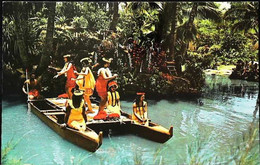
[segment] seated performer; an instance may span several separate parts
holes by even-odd
[[[86,127],[86,123],[87,119],[85,112],[85,107],[86,109],[84,102],[83,95],[83,91],[78,90],[74,90],[73,94],[72,99],[68,100],[66,107],[65,123],[69,126],[69,127],[74,128],[81,131],[85,131]]]
[[[135,100],[134,99],[133,107],[133,111],[132,120],[133,120],[137,123],[144,125],[149,125],[149,120],[147,114],[147,103],[148,102],[144,101],[145,97],[145,93],[140,92],[136,94],[138,95],[137,96]]]
[[[94,111],[92,109],[90,98],[91,95],[93,95],[93,93],[95,86],[95,79],[90,68],[91,67],[90,65],[92,61],[90,58],[84,58],[79,61],[82,63],[82,69],[80,73],[79,73],[76,71],[74,71],[78,76],[76,80],[76,84],[78,85],[79,89],[84,91],[84,99],[88,106],[88,110],[87,112],[93,113]]]
[[[121,108],[120,103],[120,96],[118,92],[119,91],[116,91],[118,87],[117,83],[114,81],[113,81],[108,84],[108,91],[109,89],[108,93],[107,104],[107,109],[105,111],[107,112],[109,119],[110,117],[113,118],[119,118],[121,114],[120,112]]]
[[[28,94],[29,100],[38,99],[40,95],[39,93],[40,89],[40,84],[38,82],[34,73],[31,73],[30,78],[25,81],[23,86],[22,89],[25,94]],[[25,89],[27,84],[28,84],[29,92],[30,93],[27,93],[26,89]]]

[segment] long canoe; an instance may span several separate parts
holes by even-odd
[[[96,114],[92,114],[92,115],[88,114],[87,116],[88,118],[87,127],[97,132],[101,131],[105,133],[106,134],[111,132],[124,133],[129,133],[134,134],[139,136],[156,142],[163,143],[169,140],[173,135],[173,128],[172,126],[168,129],[156,123],[150,121],[148,126],[142,125],[132,120],[132,116],[122,110],[120,119],[116,120],[105,120],[107,121],[99,120],[92,120],[93,116],[97,115]],[[50,98],[46,100],[48,101],[59,108],[65,108],[64,105],[65,100],[58,99],[54,98]],[[97,114],[98,107],[95,103],[94,105],[92,105],[93,109]]]
[[[99,132],[98,134],[93,130],[87,127],[88,128],[84,131],[80,131],[67,127],[62,127],[63,122],[64,124],[65,109],[53,104],[45,100],[37,100],[33,101],[29,101],[29,104],[31,108],[31,111],[35,114],[44,122],[57,133],[62,137],[67,140],[89,151],[94,152],[101,146],[103,137],[103,132]]]

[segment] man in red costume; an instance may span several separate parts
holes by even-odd
[[[67,78],[65,89],[65,90],[68,95],[69,99],[72,99],[72,90],[76,85],[76,84],[75,80],[77,76],[75,76],[77,75],[73,72],[77,70],[76,69],[74,65],[72,63],[70,59],[71,57],[71,55],[63,55],[65,64],[63,68],[60,72],[58,72],[56,76],[53,77],[56,78],[60,76],[61,75],[65,74],[65,75]]]
[[[30,79],[28,79],[25,81],[22,89],[25,94],[28,94],[28,96],[30,100],[37,99],[39,98],[40,94],[39,95],[40,88],[40,84],[38,82],[34,73],[32,73],[31,72]],[[29,90],[29,93],[27,93],[27,91],[25,89],[26,84],[30,85],[28,86]]]

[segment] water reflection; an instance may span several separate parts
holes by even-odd
[[[220,76],[212,76],[208,75],[206,79],[206,84],[203,90],[203,96],[205,97],[209,97],[218,99],[223,101],[223,102],[227,101],[232,97],[230,96],[241,97],[247,97],[248,99],[252,99],[256,98],[257,94],[258,94],[259,86],[258,82],[250,82],[243,80],[231,80],[226,77]]]
[[[172,124],[174,135],[170,140],[163,144],[153,142],[130,134],[122,135],[118,135],[111,133],[103,139],[103,144],[95,153],[91,153],[63,139],[48,127],[35,115],[27,114],[27,107],[25,103],[21,104],[3,102],[4,109],[2,115],[2,144],[6,144],[12,136],[19,137],[31,131],[30,135],[21,141],[12,155],[22,155],[26,163],[37,164],[122,164],[127,165],[138,164],[163,164],[167,165],[178,164],[189,164],[187,150],[189,145],[195,143],[199,139],[204,143],[199,156],[203,159],[209,158],[215,153],[218,155],[225,155],[226,153],[234,143],[236,138],[241,137],[244,131],[247,131],[252,122],[253,116],[253,112],[256,111],[256,99],[258,92],[258,83],[228,79],[227,77],[207,76],[206,81],[206,85],[203,90],[203,94],[201,98],[195,98],[190,100],[184,99],[152,100],[148,100],[148,113],[153,122],[158,123],[169,129]],[[126,101],[122,100],[121,104],[124,111],[132,114],[132,101]],[[254,115],[258,118],[259,112]],[[25,149],[28,152],[24,153]]]

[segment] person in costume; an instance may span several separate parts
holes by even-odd
[[[25,94],[28,94],[28,96],[30,100],[37,99],[39,98],[40,94],[39,95],[40,88],[41,88],[39,83],[37,79],[36,80],[36,75],[33,73],[31,73],[30,78],[25,81],[23,86],[22,89]],[[26,86],[28,83],[29,93],[26,91]]]
[[[83,91],[79,90],[74,90],[73,94],[72,99],[69,99],[66,106],[66,110],[65,121],[66,125],[70,127],[81,131],[85,131],[86,129],[86,124],[87,118],[85,112],[85,103],[83,97]]]
[[[104,63],[102,68],[99,69],[97,75],[98,73],[98,77],[96,83],[96,90],[98,94],[101,99],[99,106],[99,111],[97,117],[101,111],[101,113],[103,113],[104,109],[106,105],[108,93],[107,95],[107,85],[109,80],[115,79],[118,75],[116,74],[112,75],[112,74],[109,68],[110,64],[112,60],[112,58],[108,59],[104,58],[102,58],[103,63]]]
[[[72,63],[70,59],[71,57],[71,55],[63,55],[65,64],[63,68],[60,72],[58,72],[56,73],[58,74],[53,77],[56,78],[64,74],[67,78],[66,83],[65,90],[68,95],[69,99],[73,98],[72,97],[72,90],[76,85],[75,78],[77,77],[75,73],[73,72],[77,70],[76,69],[74,65]]]
[[[84,99],[88,106],[88,110],[87,112],[93,113],[94,111],[92,109],[90,98],[91,95],[93,95],[93,93],[95,86],[95,79],[90,68],[91,68],[90,63],[91,65],[92,61],[91,59],[87,57],[80,60],[80,61],[82,65],[82,69],[80,73],[79,73],[76,71],[74,71],[78,76],[76,80],[76,84],[78,85],[79,89],[84,91]]]
[[[145,99],[145,93],[141,92],[138,92],[137,95],[136,99],[134,100],[133,107],[133,111],[132,120],[133,120],[137,123],[144,125],[149,125],[149,121],[147,111],[147,102],[143,99]]]
[[[107,103],[107,107],[105,111],[106,111],[109,117],[114,118],[112,117],[116,118],[120,117],[121,114],[120,109],[121,111],[120,100],[120,96],[118,92],[119,91],[116,91],[118,87],[117,83],[114,81],[108,83],[108,87],[109,91],[108,92]]]

